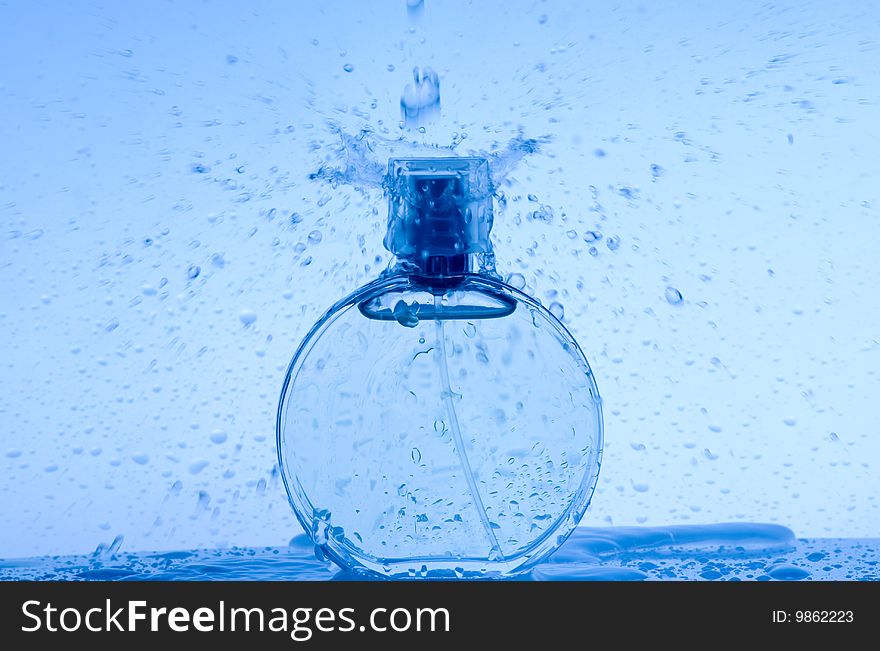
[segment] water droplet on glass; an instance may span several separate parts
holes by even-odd
[[[194,475],[199,474],[203,469],[209,465],[209,461],[202,459],[198,459],[191,463],[188,468],[189,472]]]
[[[349,73],[353,72],[354,68],[354,67],[351,63],[346,63],[343,67],[344,71]]]
[[[216,429],[211,432],[210,436],[210,440],[216,444],[221,444],[225,442],[228,438],[227,434],[224,430],[220,429]]]
[[[665,297],[668,303],[672,305],[677,305],[683,303],[683,297],[681,292],[676,288],[669,285],[665,290]]]
[[[562,321],[564,318],[564,307],[561,303],[557,302],[552,302],[549,307],[549,310],[558,320]]]
[[[394,307],[392,313],[397,322],[406,327],[415,327],[419,324],[419,319],[404,300],[399,300]]]
[[[246,327],[251,325],[257,320],[257,316],[255,312],[248,309],[246,309],[241,311],[239,315],[239,319]]]

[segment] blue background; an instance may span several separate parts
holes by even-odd
[[[378,274],[389,257],[381,245],[386,209],[381,192],[361,176],[361,161],[347,139],[368,126],[377,161],[396,138],[453,148],[458,154],[502,152],[517,135],[545,140],[537,153],[519,159],[499,187],[509,201],[496,217],[494,236],[500,272],[524,274],[531,295],[564,305],[564,319],[592,362],[606,409],[606,451],[598,488],[585,525],[767,521],[789,526],[801,537],[880,537],[877,371],[880,341],[878,182],[878,4],[871,2],[426,2],[421,19],[408,14],[405,0],[375,2],[0,2],[0,288],[0,437],[0,557],[85,552],[122,534],[126,550],[283,544],[299,532],[275,470],[274,418],[283,372],[300,338],[330,303]],[[416,65],[433,67],[440,76],[441,114],[421,132],[400,124],[400,96]],[[341,184],[308,177],[323,165],[340,171]],[[680,304],[667,301],[670,286],[684,296]],[[585,243],[588,231],[602,232],[602,240]]]

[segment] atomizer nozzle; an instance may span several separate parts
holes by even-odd
[[[447,158],[406,158],[390,160],[386,185],[389,201],[388,229],[384,241],[385,247],[399,258],[415,262],[424,271],[433,275],[443,275],[470,270],[470,259],[472,255],[491,252],[489,236],[493,221],[492,190],[488,161],[479,157],[451,157]]]

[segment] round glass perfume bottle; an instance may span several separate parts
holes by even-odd
[[[598,477],[603,439],[601,400],[587,359],[564,325],[534,299],[499,280],[491,264],[492,190],[487,161],[481,158],[391,159],[386,184],[390,212],[385,245],[396,257],[383,276],[339,301],[315,324],[295,353],[285,380],[278,411],[277,438],[279,461],[291,506],[319,552],[349,571],[395,578],[501,578],[527,571],[560,546],[585,514]]]

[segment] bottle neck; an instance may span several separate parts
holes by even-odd
[[[474,254],[456,254],[454,255],[426,255],[410,258],[408,259],[418,268],[418,272],[421,276],[428,277],[441,277],[458,276],[472,272],[475,266]]]
[[[491,252],[476,254],[436,255],[420,257],[412,256],[402,256],[392,258],[387,268],[382,272],[381,277],[402,276],[408,277],[411,281],[431,291],[438,290],[442,292],[457,286],[469,278],[480,276],[497,281],[501,279],[494,267],[494,256]]]

